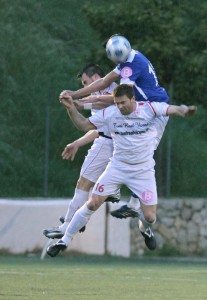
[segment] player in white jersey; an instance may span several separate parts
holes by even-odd
[[[111,136],[106,125],[98,130],[93,130],[74,142],[66,146],[62,154],[63,159],[69,159],[73,160],[79,147],[80,147],[94,141],[93,144],[84,160],[73,198],[69,203],[67,212],[64,218],[64,223],[56,228],[46,229],[42,233],[49,238],[62,238],[67,227],[77,209],[81,207],[88,199],[90,190],[105,169],[113,152],[113,144]],[[104,108],[109,105],[113,104],[113,99],[111,96],[113,89],[117,86],[113,81],[110,86],[100,91],[94,93],[90,96],[79,101],[76,101],[76,105],[81,108],[91,109],[92,116],[93,115],[102,108]],[[83,86],[88,86],[89,84],[102,77],[104,73],[100,66],[93,64],[89,64],[84,67],[78,75],[78,78],[81,79]],[[118,202],[119,200],[119,193],[108,198],[107,201]],[[81,228],[81,232],[85,230],[85,228]],[[93,101],[93,104],[88,102]]]
[[[120,84],[131,84],[133,87],[135,95],[137,101],[164,102],[168,103],[169,97],[166,92],[164,88],[160,86],[158,80],[155,69],[149,60],[140,52],[132,49],[127,58],[126,61],[114,62],[118,65],[112,71],[105,76],[85,87],[76,91],[63,91],[62,95],[70,95],[74,99],[105,88],[115,81],[120,80]],[[138,197],[134,194],[132,195],[135,197],[131,197],[130,202],[119,209],[110,213],[115,217],[122,218],[131,217],[136,217],[140,206]],[[155,149],[157,148],[162,137],[165,128],[168,121],[168,117],[159,116],[156,120],[155,125],[157,129],[157,134],[155,144]],[[116,39],[118,39],[120,35],[115,34],[107,40],[104,44],[105,48],[107,43],[107,42],[116,43]],[[128,42],[129,46],[131,44]]]
[[[151,226],[156,222],[157,193],[154,170],[154,161],[153,157],[155,149],[156,138],[157,130],[155,124],[156,117],[172,115],[184,116],[194,114],[196,110],[196,106],[187,106],[183,105],[179,106],[169,105],[167,103],[149,102],[136,102],[134,97],[133,88],[129,85],[124,84],[115,88],[113,92],[115,105],[109,107],[87,119],[80,114],[75,107],[71,96],[60,98],[61,103],[66,106],[72,121],[80,130],[87,131],[93,129],[98,129],[106,125],[111,133],[114,145],[114,150],[113,155],[105,170],[96,183],[89,199],[74,215],[62,239],[47,248],[47,254],[53,257],[66,248],[72,240],[74,235],[79,231],[81,227],[85,226],[94,212],[100,207],[109,195],[117,192],[123,184],[140,197],[142,213],[139,216],[139,228],[145,240],[146,245],[153,250],[157,245],[151,230]]]

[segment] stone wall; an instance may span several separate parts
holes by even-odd
[[[157,212],[157,221],[153,228],[157,239],[157,249],[151,253],[154,255],[203,255],[207,256],[207,199],[159,199],[159,202]],[[145,254],[150,251],[146,249],[143,239],[137,227],[137,220],[132,219],[130,224],[131,246],[131,255],[137,256]]]
[[[157,250],[151,252],[146,247],[142,236],[139,231],[137,224],[137,219],[128,219],[122,220],[114,218],[108,213],[126,203],[121,201],[119,204],[108,204],[108,210],[104,204],[99,211],[93,216],[87,225],[87,229],[85,233],[76,235],[68,250],[91,254],[97,254],[101,255],[105,253],[126,257],[133,256],[139,256],[150,253],[154,256],[161,255],[205,255],[207,258],[207,199],[159,199],[156,224],[153,226],[157,241]],[[31,252],[37,249],[43,249],[46,245],[47,240],[42,233],[43,229],[59,224],[58,217],[65,214],[68,204],[69,199],[23,199],[25,200],[0,199],[0,250],[15,253],[20,253]]]

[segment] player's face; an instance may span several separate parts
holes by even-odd
[[[97,76],[97,74],[94,74],[94,75],[90,77],[84,73],[83,73],[81,77],[81,81],[83,86],[86,87],[96,80],[98,79]]]
[[[133,112],[135,108],[135,99],[133,96],[130,100],[126,95],[120,97],[116,97],[114,98],[114,102],[119,109],[120,111],[123,115],[127,115]]]

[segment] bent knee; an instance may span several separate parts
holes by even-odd
[[[152,224],[156,222],[156,213],[154,212],[145,212],[144,216],[146,221],[147,221],[147,222]]]
[[[93,188],[94,183],[85,178],[81,176],[78,180],[77,183],[77,188],[85,191],[89,191],[92,186]]]
[[[105,196],[103,197],[104,196],[95,195],[93,194],[87,202],[87,205],[88,209],[92,210],[93,211],[97,210],[103,203],[104,202],[106,198]]]

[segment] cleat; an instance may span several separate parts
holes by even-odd
[[[57,227],[52,229],[47,229],[43,230],[43,234],[48,238],[53,239],[59,239],[63,237],[64,235],[64,233]]]
[[[67,247],[65,243],[61,240],[58,241],[58,242],[54,244],[49,246],[47,249],[47,254],[52,257],[58,256],[57,255],[60,251],[64,251]]]
[[[145,240],[145,244],[149,250],[155,250],[156,248],[156,240],[154,234],[149,226],[145,231],[146,232],[141,232],[141,233]]]
[[[133,217],[138,217],[138,212],[135,210],[131,208],[130,209],[127,205],[123,205],[125,206],[122,206],[118,209],[111,212],[110,214],[114,217],[121,219],[130,217],[135,218]]]
[[[81,233],[82,233],[86,230],[86,226],[84,226],[78,231]]]
[[[65,222],[65,218],[62,216],[61,217],[60,215],[59,220],[62,224]]]
[[[104,201],[107,202],[118,203],[120,201],[121,197],[120,193],[119,193],[112,195],[108,196],[106,200]]]

